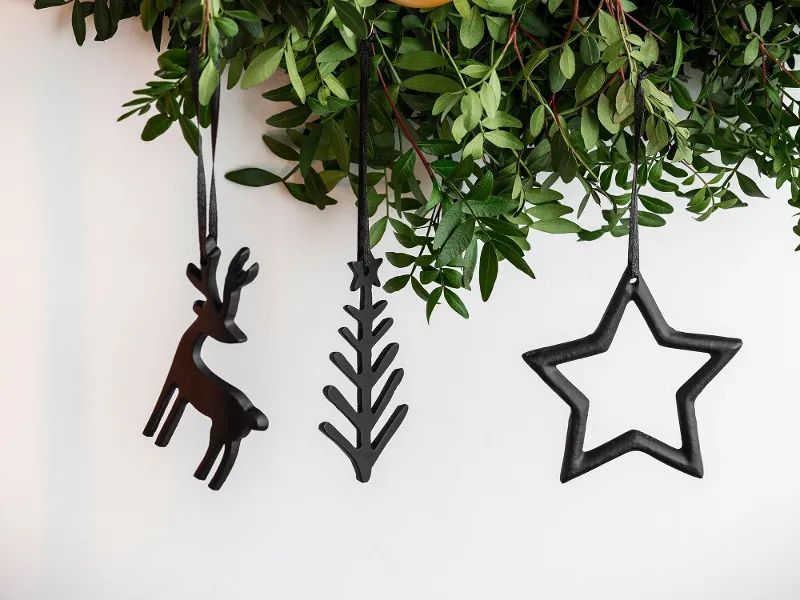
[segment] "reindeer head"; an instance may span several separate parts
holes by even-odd
[[[246,341],[247,337],[234,322],[238,307],[240,291],[245,286],[252,282],[258,274],[258,263],[254,264],[246,270],[242,268],[249,258],[250,252],[248,248],[242,248],[234,257],[229,265],[224,285],[223,295],[220,300],[217,281],[217,270],[221,254],[215,240],[209,237],[206,242],[206,259],[201,261],[200,269],[192,263],[187,266],[187,277],[206,299],[196,301],[193,308],[205,333],[218,341],[225,343],[240,343]]]

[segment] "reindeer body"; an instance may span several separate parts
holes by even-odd
[[[206,300],[196,302],[194,308],[197,317],[181,338],[161,394],[143,434],[152,438],[162,419],[170,400],[177,390],[177,398],[156,440],[156,445],[164,447],[169,443],[186,406],[190,404],[202,414],[211,419],[209,446],[194,475],[201,480],[206,479],[220,451],[224,450],[223,458],[208,487],[217,490],[222,486],[234,464],[241,440],[253,430],[265,430],[268,426],[267,417],[253,405],[244,393],[212,372],[204,362],[201,355],[202,345],[209,336],[225,343],[241,343],[248,339],[234,323],[240,290],[255,278],[259,269],[256,263],[245,272],[242,267],[249,257],[249,250],[243,247],[231,262],[225,284],[224,296],[220,300],[215,276],[221,252],[210,237],[206,246],[206,256],[199,269],[191,263],[187,269],[187,277],[206,296]]]

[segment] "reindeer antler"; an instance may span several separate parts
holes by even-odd
[[[219,295],[217,279],[217,271],[221,255],[221,252],[217,246],[216,241],[209,236],[206,241],[205,250],[206,258],[200,261],[200,268],[191,263],[187,266],[187,277],[196,288],[204,295],[207,300],[211,302],[215,308],[222,304]]]
[[[241,289],[252,282],[258,274],[259,268],[258,263],[255,263],[246,270],[243,269],[244,264],[249,260],[250,254],[250,249],[245,247],[239,250],[229,265],[227,274],[225,279],[222,303],[223,310],[229,318],[233,318],[238,307],[239,293]]]

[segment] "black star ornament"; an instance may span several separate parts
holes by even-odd
[[[565,450],[560,479],[565,483],[631,451],[643,452],[671,467],[698,478],[704,475],[694,404],[697,397],[708,384],[725,366],[741,348],[742,341],[738,339],[680,332],[668,325],[641,275],[635,278],[627,267],[597,328],[593,333],[581,339],[527,352],[522,356],[525,361],[571,408]],[[677,411],[682,443],[681,448],[675,448],[638,430],[631,430],[589,451],[583,449],[590,404],[589,399],[560,372],[557,365],[604,353],[610,347],[627,306],[631,301],[635,303],[658,344],[665,347],[710,354],[708,361],[681,386],[676,393]]]

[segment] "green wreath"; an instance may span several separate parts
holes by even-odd
[[[85,42],[87,16],[93,15],[97,41],[110,39],[122,19],[138,17],[159,50],[157,78],[135,93],[120,119],[145,114],[142,139],[150,142],[177,124],[190,147],[196,148],[198,133],[188,71],[190,46],[200,46],[203,58],[199,85],[201,126],[209,125],[207,105],[222,73],[227,72],[227,87],[251,88],[267,81],[279,67],[288,71],[290,83],[262,94],[266,99],[295,105],[266,119],[273,130],[262,139],[277,157],[297,163],[283,176],[255,167],[228,172],[227,179],[248,186],[283,185],[294,198],[322,209],[336,202],[328,193],[345,177],[355,186],[358,65],[355,57],[358,41],[372,35],[375,72],[370,93],[369,204],[373,247],[390,228],[406,252],[386,252],[388,261],[403,271],[383,286],[390,293],[410,286],[426,303],[428,319],[442,297],[461,316],[469,315],[456,290],[469,289],[476,275],[484,302],[491,296],[501,259],[534,277],[526,259],[531,231],[574,235],[585,241],[625,235],[631,184],[633,81],[640,70],[655,65],[659,70],[645,81],[647,161],[637,173],[640,183],[681,200],[700,222],[719,210],[747,206],[741,196],[766,196],[739,168],[749,160],[781,189],[788,184],[791,205],[800,208],[798,106],[790,90],[800,86],[794,58],[800,50],[800,1],[696,0],[459,0],[431,9],[416,9],[370,0],[99,0],[72,3],[72,24],[77,43]],[[663,226],[674,206],[646,192],[641,195],[640,226]],[[570,203],[553,186],[578,179],[586,194]],[[580,225],[589,211],[602,214],[603,227],[588,230]],[[68,4],[67,0],[35,0],[37,9]]]

